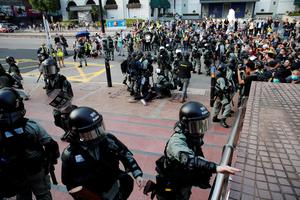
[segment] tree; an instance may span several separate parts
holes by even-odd
[[[35,9],[41,11],[42,13],[46,13],[46,14],[50,12],[54,12],[60,9],[60,4],[59,0],[29,0],[29,2],[33,9]]]

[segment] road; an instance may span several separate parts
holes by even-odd
[[[37,67],[38,60],[37,62],[36,52],[39,47],[41,43],[45,42],[45,40],[37,38],[10,38],[0,37],[0,63],[7,67],[5,60],[5,56],[11,56],[15,57],[19,64],[20,69],[22,73],[26,76],[38,76]],[[106,77],[104,69],[104,61],[103,57],[95,59],[88,59],[88,67],[80,69],[75,67],[79,64],[73,61],[72,56],[65,57],[66,64],[66,68],[61,70],[62,74],[69,78],[70,76],[70,81],[95,82],[106,82]],[[112,81],[119,84],[122,83],[122,75],[120,69],[120,64],[126,57],[119,57],[116,53],[115,57],[115,61],[110,61],[111,67]],[[190,84],[190,88],[199,89],[209,89],[210,85],[209,77],[202,75],[194,75]],[[72,53],[71,45],[74,41],[74,39],[68,39],[69,46],[68,50],[71,55]]]

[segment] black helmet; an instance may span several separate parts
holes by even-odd
[[[190,54],[187,52],[186,51],[183,55],[183,58],[188,61],[190,57]]]
[[[228,67],[224,64],[222,63],[218,66],[217,70],[222,74],[226,74],[227,68]]]
[[[186,103],[180,108],[179,116],[179,120],[182,125],[187,129],[190,136],[198,137],[202,137],[207,130],[208,128],[208,122],[209,122],[208,118],[210,114],[206,107],[203,104],[196,102],[191,101]]]
[[[83,145],[89,145],[98,144],[99,141],[106,135],[105,131],[105,127],[103,122],[103,118],[101,114],[100,114],[95,110],[89,107],[78,107],[71,112],[69,116],[69,124],[72,134],[69,136],[74,137],[70,139],[72,140],[71,141],[77,142]]]
[[[17,91],[11,88],[4,88],[0,89],[0,127],[7,127],[11,126],[23,118],[26,112],[22,99]]]
[[[8,64],[12,64],[16,63],[15,59],[13,58],[15,57],[9,56],[6,57],[6,61]]]
[[[42,65],[42,71],[46,77],[47,76],[56,75],[58,73],[58,69],[57,64],[55,60],[51,58],[47,58],[47,59],[43,61],[41,67]]]

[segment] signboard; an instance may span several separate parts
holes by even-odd
[[[107,28],[126,28],[126,20],[106,20],[106,24]]]
[[[0,6],[0,15],[7,16],[13,16],[13,11],[11,6],[1,5]]]
[[[17,17],[26,17],[27,15],[25,8],[25,6],[13,6],[14,15]]]

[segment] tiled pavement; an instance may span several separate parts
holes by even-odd
[[[267,199],[278,200],[285,199],[287,200],[300,199],[300,85],[265,83],[253,83],[247,105],[247,109],[241,134],[237,150],[237,158],[235,166],[243,170],[242,172],[234,176],[231,185],[230,199]]]
[[[143,169],[146,178],[154,179],[155,175],[155,161],[162,153],[166,142],[172,133],[172,128],[178,117],[178,112],[181,105],[177,100],[173,101],[169,99],[162,99],[153,101],[147,106],[143,106],[141,102],[133,103],[128,103],[128,94],[125,87],[121,85],[115,85],[111,88],[107,88],[106,85],[91,83],[71,83],[75,94],[74,104],[79,105],[91,106],[102,113],[104,117],[106,128],[115,135],[128,146]],[[53,137],[58,141],[61,135],[63,131],[53,125],[52,109],[47,104],[47,99],[41,85],[35,86],[33,81],[25,83],[25,88],[31,88],[31,99],[26,102],[27,116],[40,122]],[[205,137],[204,153],[207,159],[214,161],[218,163],[220,160],[222,147],[226,142],[229,133],[229,129],[224,129],[218,124],[211,124],[210,128]],[[52,193],[55,200],[69,200],[70,198],[60,180],[60,168],[61,164],[60,161],[56,167],[56,173],[59,184],[58,186],[52,186]],[[208,199],[209,190],[202,190],[194,187],[191,200]],[[207,91],[199,95],[189,95],[189,100],[194,100],[202,102],[209,108],[209,95]],[[129,199],[132,200],[138,200],[151,199],[145,196],[136,187]],[[67,143],[59,142],[60,150],[66,147]]]

